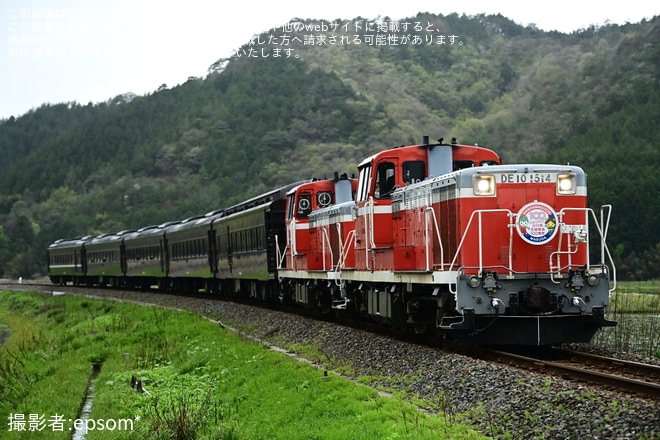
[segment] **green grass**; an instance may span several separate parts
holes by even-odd
[[[399,397],[383,397],[371,388],[319,370],[259,344],[248,341],[216,324],[191,313],[69,296],[48,297],[41,294],[0,292],[0,322],[11,329],[10,336],[0,353],[0,438],[70,438],[72,422],[77,416],[94,362],[103,363],[100,372],[94,380],[95,392],[90,420],[116,429],[88,432],[86,439],[130,438],[297,439],[382,439],[483,438],[479,433],[457,423],[454,415],[430,416]],[[45,426],[41,432],[10,431],[8,421],[11,414],[25,415],[26,425],[29,417],[43,416]],[[129,386],[133,374],[140,379],[148,393],[139,393]],[[63,431],[54,431],[49,424],[57,414],[63,417]],[[118,431],[119,421],[133,425],[133,431]]]
[[[624,313],[660,313],[660,281],[654,280],[655,281],[631,282],[633,281],[619,282],[615,293],[611,297],[611,307],[612,311]]]

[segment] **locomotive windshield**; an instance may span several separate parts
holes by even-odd
[[[368,165],[361,168],[359,174],[359,181],[358,194],[357,201],[359,202],[367,200],[369,193],[369,187],[371,180],[371,165]]]

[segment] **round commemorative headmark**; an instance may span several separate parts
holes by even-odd
[[[557,231],[557,216],[551,206],[541,202],[532,202],[523,206],[518,213],[516,224],[516,228],[521,238],[528,243],[536,245],[544,244],[553,239]]]

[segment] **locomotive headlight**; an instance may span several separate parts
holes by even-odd
[[[494,176],[490,175],[475,175],[473,178],[473,191],[475,195],[480,196],[491,196],[495,194],[495,180]]]
[[[562,174],[557,176],[557,194],[563,194],[568,195],[576,193],[576,182],[575,175],[569,174]]]
[[[594,286],[596,286],[597,285],[599,281],[597,276],[592,274],[587,277],[587,281],[589,285]]]
[[[469,286],[473,288],[476,288],[480,286],[481,282],[479,278],[475,276],[470,276],[467,281]]]

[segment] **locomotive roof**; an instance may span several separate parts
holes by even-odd
[[[428,149],[432,149],[439,146],[458,148],[462,150],[463,155],[472,149],[477,156],[480,152],[484,153],[488,152],[490,154],[497,156],[497,155],[493,150],[475,145],[467,145],[455,143],[454,139],[451,144],[443,143],[443,139],[439,139],[439,143],[428,143],[396,147],[381,151],[370,156],[365,159],[359,164],[358,168],[362,168],[372,162],[373,160],[382,155],[387,155],[396,154],[398,149],[403,155],[406,150],[412,150],[421,148]]]

